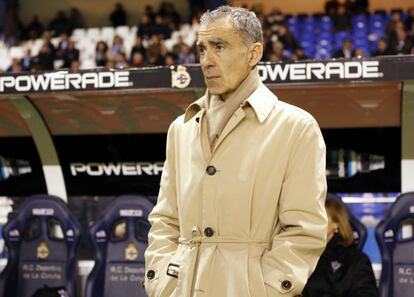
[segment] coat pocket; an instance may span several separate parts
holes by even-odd
[[[186,247],[182,245],[179,245],[175,254],[165,263],[163,268],[160,272],[159,278],[155,287],[155,292],[154,297],[167,297],[178,296],[177,292],[177,284],[181,281],[184,276],[183,274],[185,271],[184,269],[186,257]]]

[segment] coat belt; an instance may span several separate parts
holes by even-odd
[[[233,237],[229,236],[213,236],[209,237],[205,236],[201,236],[201,233],[197,227],[194,226],[191,239],[180,237],[179,242],[180,245],[185,245],[189,247],[189,253],[190,259],[187,259],[187,264],[185,270],[189,278],[185,282],[181,281],[177,286],[176,290],[177,296],[181,296],[188,297],[193,295],[195,270],[196,260],[198,253],[200,245],[204,244],[208,245],[227,244],[239,244],[252,245],[260,247],[266,249],[270,249],[272,241],[268,240],[259,240]]]
[[[208,237],[200,236],[196,236],[191,239],[179,238],[179,244],[189,245],[212,244],[243,244],[259,246],[268,249],[270,249],[272,241],[268,240],[263,240],[247,239],[234,237],[224,236],[216,236]]]

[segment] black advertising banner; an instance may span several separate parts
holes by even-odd
[[[37,74],[28,74],[0,75],[0,94],[27,94],[51,92],[70,92],[108,90],[137,90],[183,88],[204,88],[203,76],[199,65],[189,65],[185,66],[166,66],[135,69],[111,70],[104,68],[74,72],[64,70]],[[409,80],[414,79],[414,56],[391,56],[373,59],[307,61],[280,63],[261,63],[258,67],[260,77],[265,84],[282,83],[327,82],[365,80],[371,81],[380,80]]]
[[[69,196],[86,195],[99,195],[106,196],[139,193],[146,195],[154,195],[158,193],[159,184],[165,158],[166,134],[126,134],[124,135],[93,135],[71,136],[57,136],[53,137],[63,172],[67,191]]]

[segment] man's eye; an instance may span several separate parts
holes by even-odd
[[[223,45],[216,45],[216,50],[221,51],[225,48],[224,47]]]
[[[205,48],[199,48],[199,54],[204,54],[205,52]]]

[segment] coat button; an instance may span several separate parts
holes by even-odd
[[[212,237],[214,233],[214,230],[212,228],[208,227],[206,228],[205,228],[204,232],[205,236],[210,237]]]
[[[150,278],[150,280],[154,278],[155,276],[155,271],[153,270],[149,270],[146,275],[149,280]]]
[[[216,169],[214,166],[210,165],[206,168],[206,170],[207,174],[212,176],[213,175],[215,174],[217,170]]]
[[[287,280],[283,280],[285,281],[282,281],[281,285],[284,290],[288,290],[291,289],[292,285],[293,284],[289,281]]]
[[[195,117],[197,118],[195,119],[198,124],[200,120],[200,118],[199,117]]]

